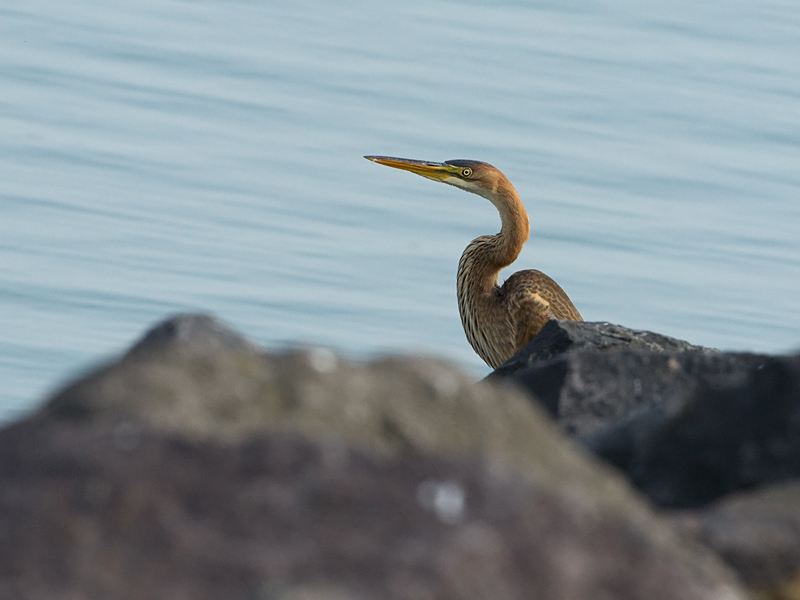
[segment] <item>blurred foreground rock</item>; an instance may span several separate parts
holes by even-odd
[[[653,535],[609,511],[601,510],[578,489],[568,496],[467,463],[408,452],[383,460],[332,441],[323,442],[282,435],[261,435],[243,443],[191,442],[145,432],[120,431],[106,426],[82,428],[52,423],[14,427],[0,439],[3,543],[0,547],[0,593],[9,598],[306,598],[312,589],[318,598],[478,599],[569,598],[737,598],[735,590],[691,563],[692,554],[653,539]]]
[[[695,599],[733,600],[747,596],[713,553],[682,537],[663,519],[656,517],[618,475],[574,449],[532,402],[514,390],[472,383],[461,373],[439,362],[419,359],[388,359],[364,365],[351,364],[324,350],[269,356],[211,318],[191,316],[172,319],[153,330],[125,356],[62,390],[31,418],[0,431],[0,598],[61,598],[392,599]]]
[[[758,491],[737,494],[698,510],[675,512],[672,518],[674,525],[687,536],[701,541],[716,552],[735,568],[749,588],[759,591],[762,597],[783,600],[800,598],[800,482],[796,482],[768,487]]]

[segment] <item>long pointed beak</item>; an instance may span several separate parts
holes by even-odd
[[[432,162],[401,158],[381,156],[363,156],[368,160],[375,162],[379,164],[411,172],[436,181],[443,181],[452,176],[456,168],[451,165],[443,163]]]

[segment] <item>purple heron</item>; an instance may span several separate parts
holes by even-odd
[[[492,202],[499,212],[502,224],[499,234],[479,236],[466,247],[459,262],[457,278],[457,297],[462,324],[468,341],[479,356],[490,366],[496,369],[524,347],[549,319],[583,321],[582,317],[561,287],[552,279],[538,270],[517,271],[500,286],[498,273],[516,259],[529,236],[529,219],[525,208],[513,186],[500,170],[484,162],[469,160],[452,160],[440,163],[381,156],[364,156],[369,160],[383,165],[408,171],[480,195]]]

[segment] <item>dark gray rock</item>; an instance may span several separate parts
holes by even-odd
[[[711,553],[681,541],[613,472],[576,450],[526,397],[511,389],[478,383],[443,363],[419,359],[388,359],[354,365],[323,349],[270,356],[215,321],[188,315],[159,326],[126,355],[63,389],[30,419],[0,432],[0,596],[19,598],[267,598],[271,599],[470,598],[745,598],[743,592]]]
[[[781,357],[721,352],[646,332],[638,332],[602,323],[550,322],[526,349],[488,378],[512,381],[534,395],[569,433],[593,453],[618,468],[656,504],[667,507],[699,507],[715,501],[709,508],[672,513],[672,521],[679,530],[717,552],[760,597],[776,600],[800,600],[800,497],[796,481],[800,475],[800,357]],[[783,488],[761,490],[762,486],[789,481]]]
[[[538,335],[533,338],[524,348],[495,371],[494,376],[507,377],[534,364],[545,362],[566,352],[584,349],[597,350],[606,350],[614,348],[621,348],[658,353],[675,353],[690,350],[714,350],[692,345],[687,342],[652,332],[634,330],[606,322],[581,322],[552,320],[547,322]]]
[[[526,348],[491,375],[488,379],[510,381],[529,392],[543,404],[569,435],[582,436],[614,424],[620,419],[651,407],[680,405],[700,385],[729,376],[739,376],[753,366],[763,363],[766,357],[760,355],[729,353],[691,345],[686,342],[649,332],[637,331],[606,323],[550,321]]]
[[[712,383],[706,382],[680,402],[653,408],[585,437],[582,443],[595,454],[621,469],[637,487],[662,506],[686,507],[699,506],[732,492],[800,477],[800,356],[785,358],[766,358],[761,365],[738,377]]]
[[[700,510],[676,512],[671,518],[676,528],[686,535],[702,542],[724,559],[739,575],[749,588],[760,591],[762,597],[789,600],[800,599],[800,483],[796,482],[774,486],[752,492],[744,492],[728,497]]]

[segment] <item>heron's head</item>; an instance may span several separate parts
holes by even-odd
[[[460,159],[446,161],[441,163],[382,156],[365,156],[364,158],[379,164],[412,172],[432,180],[449,184],[482,196],[494,202],[500,189],[510,184],[504,175],[497,169],[491,165],[480,161]]]

